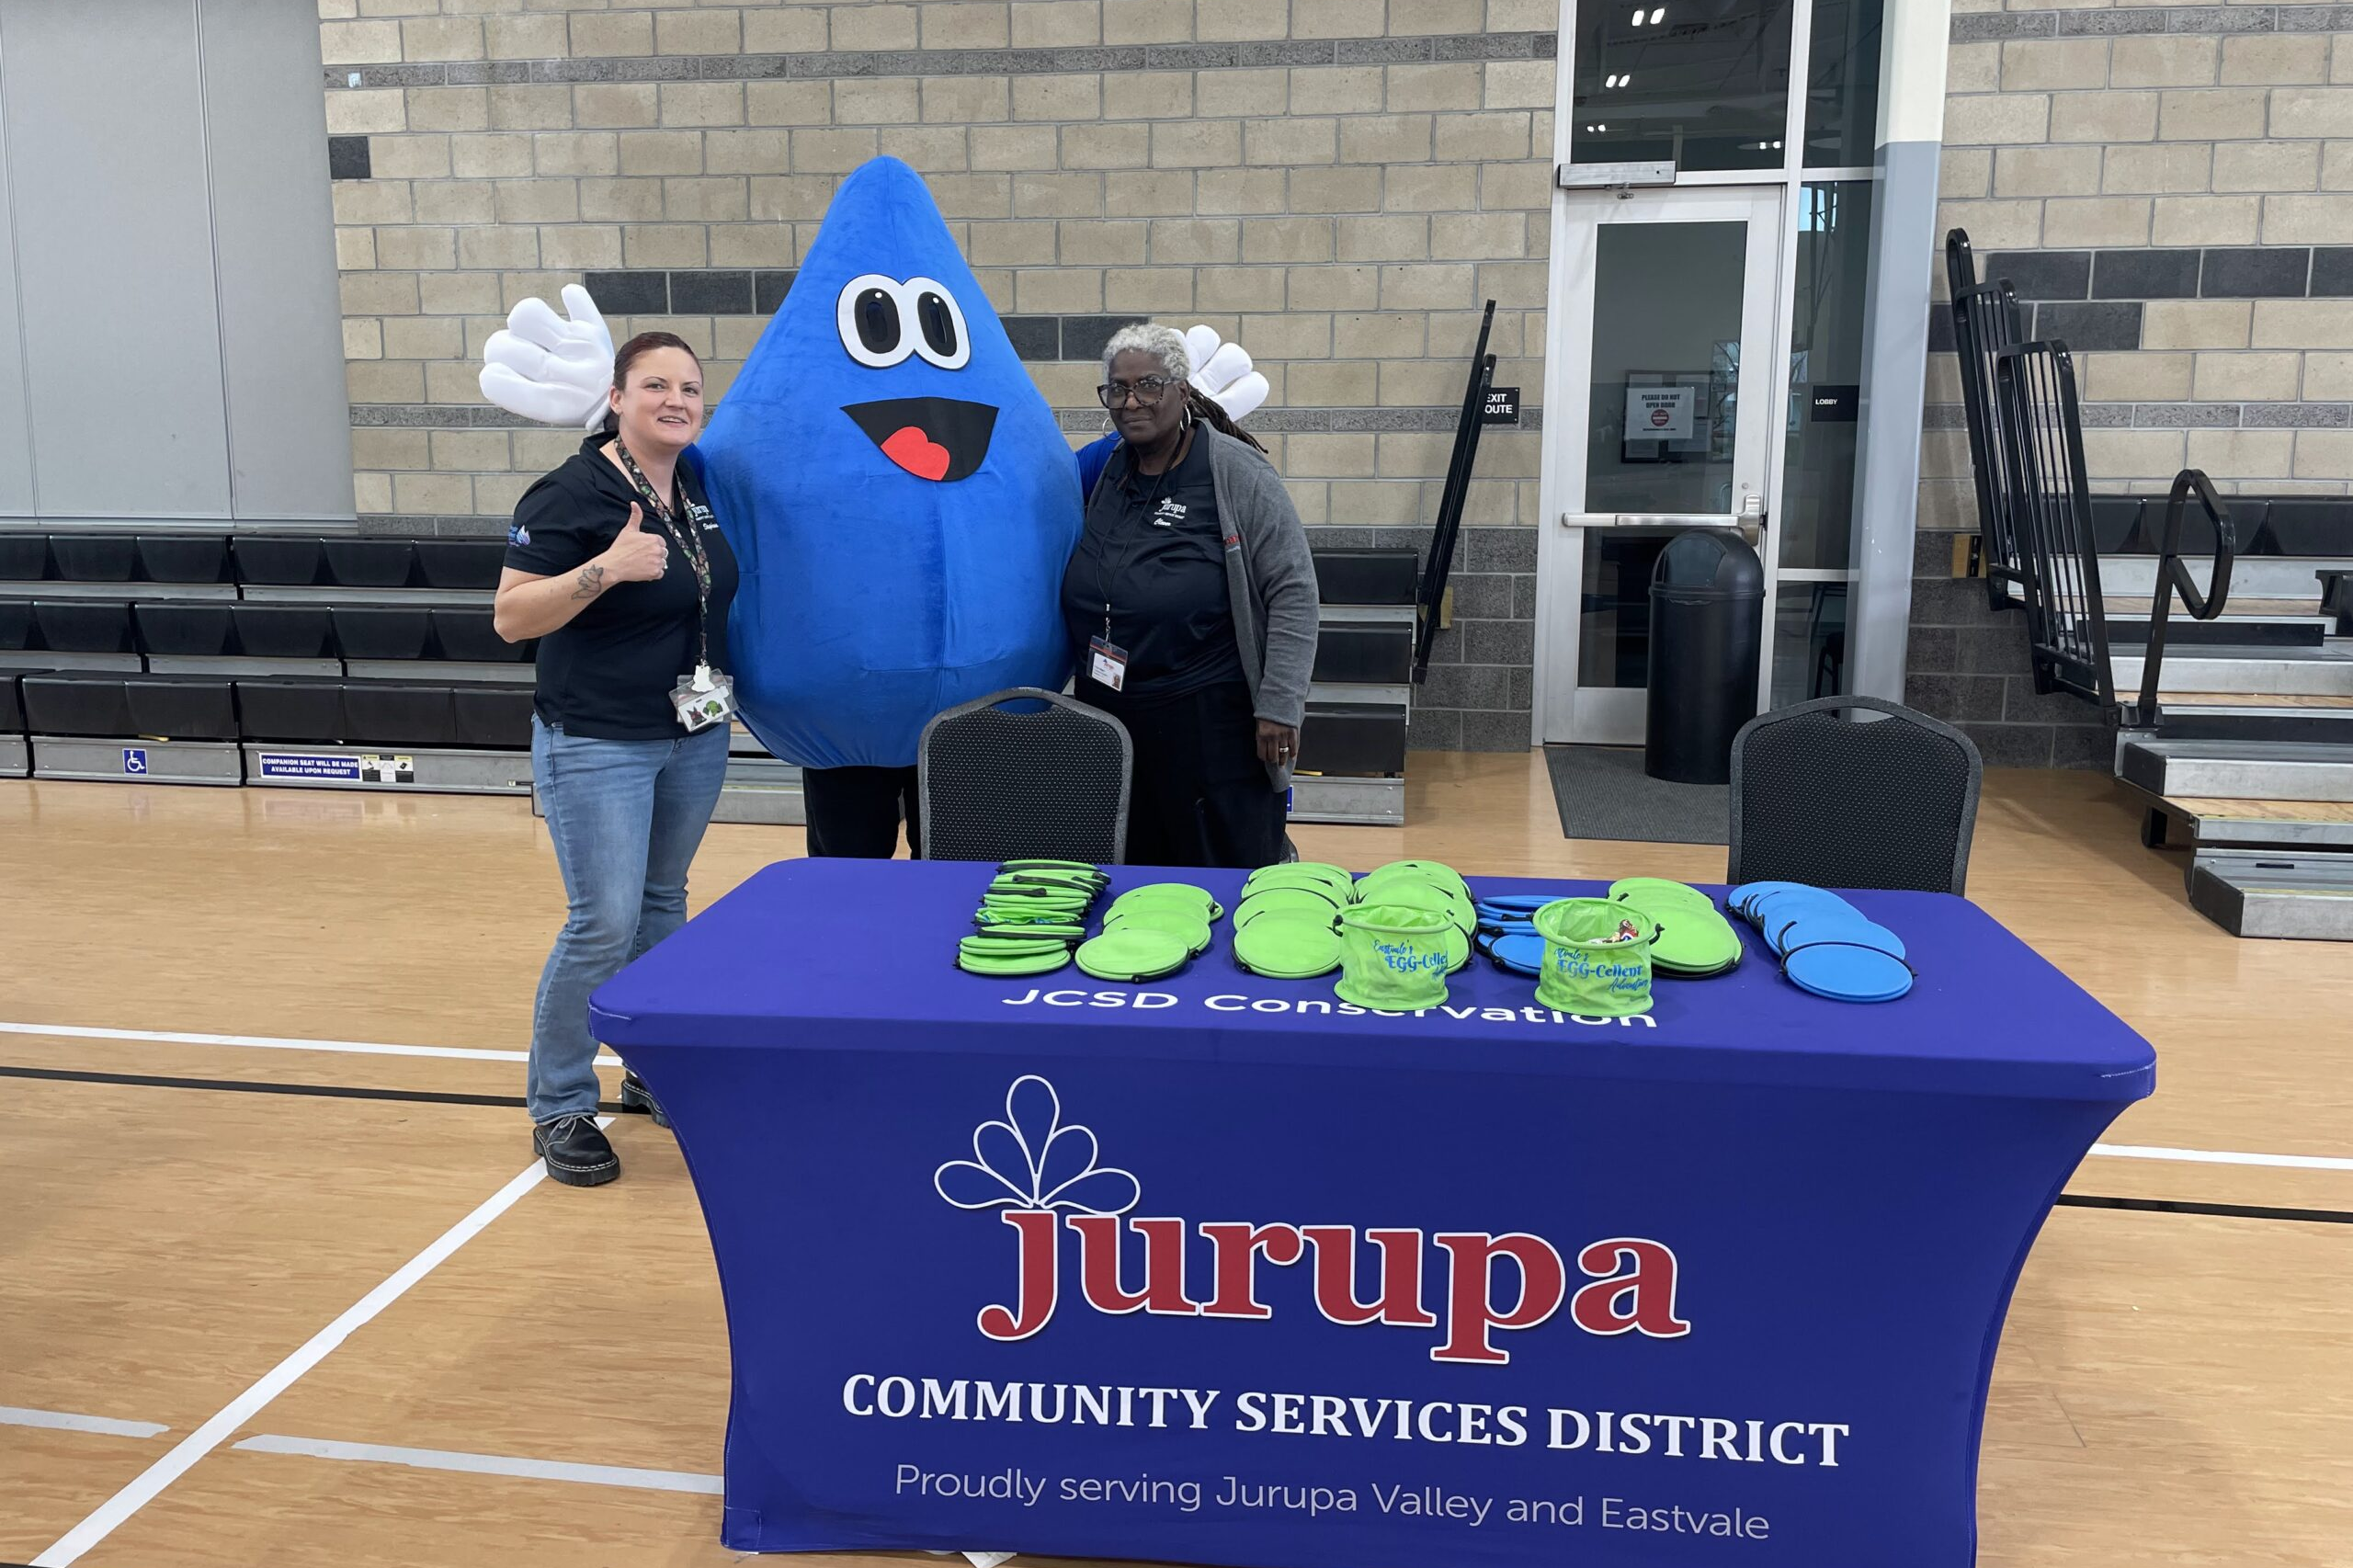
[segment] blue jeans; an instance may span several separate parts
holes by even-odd
[[[534,1123],[597,1110],[600,1092],[593,1063],[599,1047],[589,1029],[588,1001],[593,991],[685,923],[687,872],[719,797],[728,761],[728,726],[657,741],[623,741],[569,735],[533,718],[534,779],[569,899],[569,915],[542,972],[535,1004],[528,1076],[528,1108]]]

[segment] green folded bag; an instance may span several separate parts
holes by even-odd
[[[1329,888],[1344,899],[1354,883],[1352,876],[1342,868],[1321,863],[1293,862],[1261,869],[1251,873],[1245,882],[1245,892],[1273,886],[1313,886]]]
[[[1101,980],[1139,983],[1174,973],[1189,960],[1192,951],[1185,940],[1169,933],[1139,927],[1115,927],[1080,945],[1074,955],[1081,971]]]
[[[1466,934],[1477,928],[1476,907],[1467,895],[1443,883],[1427,881],[1409,875],[1392,875],[1361,897],[1360,903],[1411,906],[1439,912]]]
[[[1467,882],[1453,868],[1436,861],[1415,859],[1404,859],[1387,863],[1375,869],[1358,880],[1358,885],[1371,884],[1376,885],[1391,876],[1404,875],[1421,881],[1447,885],[1467,894]]]
[[[1609,886],[1608,897],[1617,900],[1630,900],[1644,906],[1665,903],[1701,905],[1712,909],[1716,905],[1711,896],[1696,887],[1668,879],[1637,877],[1620,880]]]
[[[1341,964],[1342,941],[1334,918],[1296,911],[1271,911],[1238,927],[1233,943],[1235,961],[1252,974],[1279,979],[1310,979],[1327,974]]]
[[[1650,949],[1654,972],[1679,978],[1708,978],[1735,969],[1745,949],[1731,922],[1701,893],[1693,902],[1678,895],[1669,887],[1635,887],[1624,894],[1613,894],[1613,901],[1641,910],[1656,923],[1657,934]]]
[[[1170,903],[1193,909],[1212,924],[1223,915],[1223,909],[1206,890],[1182,883],[1155,883],[1130,890],[1113,901],[1109,908],[1118,909],[1150,903]]]

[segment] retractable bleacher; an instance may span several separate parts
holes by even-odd
[[[490,600],[504,556],[501,541],[88,531],[0,532],[0,776],[281,787],[509,793],[529,792],[532,644],[506,644],[493,631]]]

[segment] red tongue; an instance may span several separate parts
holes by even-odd
[[[940,481],[949,468],[950,457],[947,449],[934,442],[917,426],[909,426],[896,431],[880,445],[881,451],[901,468],[919,477],[933,481]]]

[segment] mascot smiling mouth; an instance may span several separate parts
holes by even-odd
[[[843,410],[881,451],[901,469],[922,479],[942,483],[961,480],[977,471],[985,460],[999,410],[988,404],[934,397],[873,401],[844,406]]]

